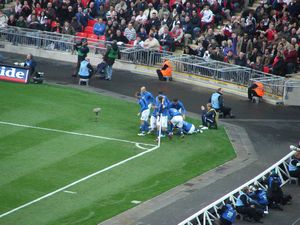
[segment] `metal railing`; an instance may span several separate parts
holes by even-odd
[[[277,173],[282,183],[282,186],[289,182],[291,180],[291,176],[289,175],[288,166],[289,162],[291,158],[297,151],[292,151],[287,155],[279,161],[254,178],[246,183],[237,188],[214,202],[207,206],[188,218],[178,224],[179,225],[207,225],[207,224],[211,225],[215,224],[214,222],[220,218],[218,211],[224,205],[226,201],[230,201],[235,206],[237,199],[239,194],[242,189],[251,185],[257,185],[262,189],[266,190],[265,180],[268,176],[270,174],[274,171]]]
[[[171,52],[161,51],[156,51],[130,45],[120,45],[121,61],[148,66],[161,66],[163,59],[169,59],[173,64],[174,70],[178,72],[193,74],[197,76],[207,77],[215,80],[228,82],[246,87],[250,85],[253,80],[258,79],[264,80],[267,93],[278,96],[282,98],[284,91],[284,78],[270,74],[268,74],[248,68],[230,64],[223,62],[211,60],[207,61],[200,57],[188,55],[175,55]],[[7,41],[15,45],[24,45],[49,50],[66,51],[74,53],[74,44],[82,38],[80,37],[51,32],[41,31],[23,28],[13,27],[8,26],[0,29],[0,36],[3,41]],[[107,46],[110,42],[87,38],[91,54],[104,54]]]
[[[207,61],[200,57],[188,55],[182,55],[180,56],[166,56],[163,58],[169,59],[173,64],[176,71],[184,73],[193,74],[198,76],[202,76],[216,80],[228,82],[246,87],[250,85],[253,80],[263,80],[266,88],[266,92],[270,94],[282,97],[284,92],[284,87],[285,79],[286,78],[266,73],[248,68],[230,64],[223,62],[215,61],[211,60]]]

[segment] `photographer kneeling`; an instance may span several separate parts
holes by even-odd
[[[93,74],[94,73],[94,69],[90,63],[90,60],[86,57],[80,64],[80,66],[79,73],[78,73],[80,78],[83,79],[90,79],[90,78]]]

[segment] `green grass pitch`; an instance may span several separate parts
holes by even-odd
[[[163,139],[160,148],[150,152],[81,182],[67,189],[68,193],[61,191],[0,218],[0,225],[94,225],[135,206],[131,201],[136,200],[143,202],[160,194],[235,157],[234,151],[222,126],[218,131],[210,130],[204,133],[186,137],[182,139],[174,137],[173,140]],[[153,147],[142,145],[145,149],[138,148],[135,144],[67,133],[16,126],[0,123],[0,215],[56,190],[82,178],[141,153]],[[139,110],[139,105],[110,97],[70,88],[51,85],[28,85],[0,82],[0,95],[1,99],[0,122],[5,122],[107,137],[155,145],[154,136],[138,137],[139,119],[136,115]],[[99,121],[95,123],[95,116],[92,110],[96,107],[102,107]],[[194,124],[198,125],[200,121],[192,120]]]

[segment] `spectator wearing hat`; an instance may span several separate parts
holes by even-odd
[[[182,41],[184,33],[179,20],[178,22],[177,20],[176,24],[171,31],[171,33],[175,43],[175,45],[179,45],[183,42]]]
[[[145,41],[143,46],[145,47],[143,48],[154,50],[159,50],[160,46],[159,42],[155,37],[153,33],[150,33],[148,38]]]

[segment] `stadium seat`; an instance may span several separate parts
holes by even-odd
[[[100,42],[99,46],[100,48],[104,48],[105,47],[105,43],[106,39],[105,35],[101,36],[99,36],[99,40]]]
[[[93,27],[91,26],[87,26],[86,28],[85,26],[84,33],[89,34],[94,34]]]
[[[82,32],[78,32],[77,31],[75,40],[78,41],[79,41],[83,38],[87,38],[87,34]]]
[[[89,26],[93,27],[96,22],[97,24],[97,20],[88,20],[88,26]]]

